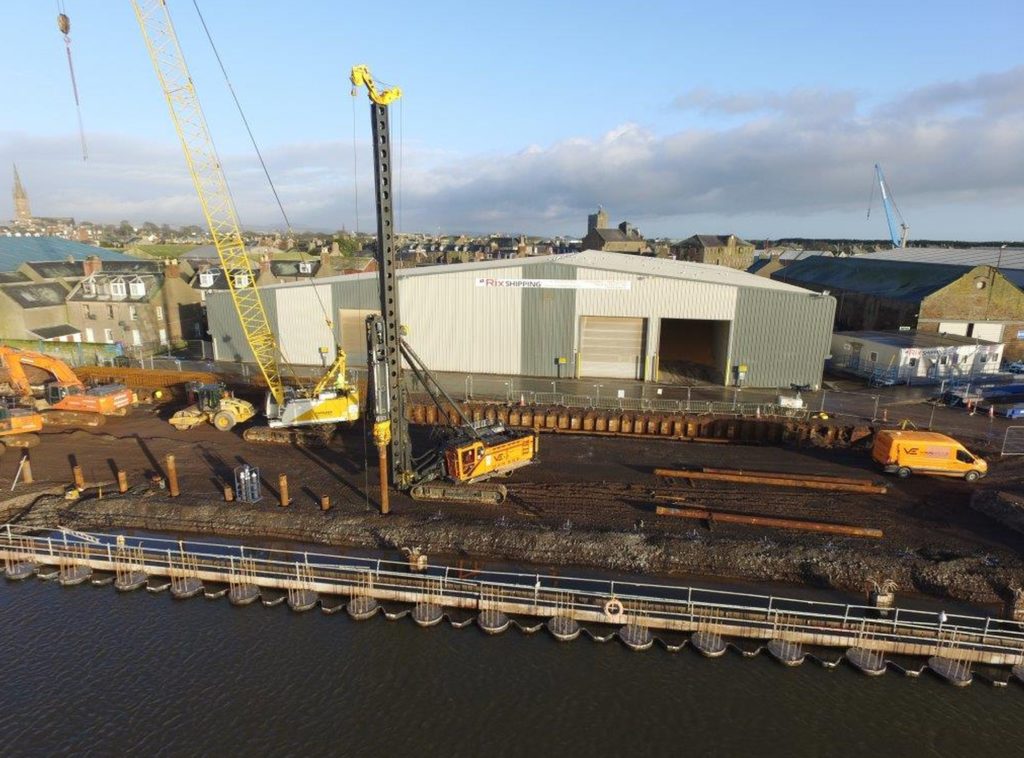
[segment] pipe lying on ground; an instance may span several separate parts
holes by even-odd
[[[876,538],[880,539],[884,537],[882,530],[873,528],[791,519],[713,511],[701,508],[672,508],[664,506],[656,506],[656,514],[660,516],[668,516],[716,522],[797,530],[856,537]]]
[[[886,494],[888,487],[881,485],[860,483],[852,484],[840,481],[809,481],[803,478],[789,478],[777,476],[773,474],[763,475],[754,475],[736,471],[729,473],[717,473],[701,471],[662,469],[654,469],[655,476],[696,480],[722,481],[726,482],[821,490],[855,492],[869,494]]]
[[[723,469],[704,466],[701,470],[706,473],[743,475],[741,476],[768,476],[774,478],[801,481],[825,482],[856,485],[875,485],[874,480],[866,478],[845,477],[828,475],[821,475],[755,470],[733,469]]]

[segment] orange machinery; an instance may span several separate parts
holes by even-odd
[[[27,448],[34,447],[39,441],[39,437],[35,433],[41,430],[43,424],[41,416],[34,411],[21,408],[10,408],[0,405],[0,456],[9,448]]]
[[[44,424],[73,425],[79,424],[98,425],[109,415],[125,415],[134,401],[133,392],[122,384],[110,384],[86,387],[67,364],[57,358],[43,354],[0,345],[0,363],[7,371],[8,381],[17,396],[31,402],[37,410],[46,411],[43,415]],[[53,378],[43,383],[43,399],[36,399],[25,371],[25,366],[35,367],[49,373]]]

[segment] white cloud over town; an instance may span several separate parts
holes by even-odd
[[[402,229],[582,234],[583,216],[601,202],[616,219],[630,218],[648,232],[676,236],[693,233],[697,222],[749,234],[798,233],[817,217],[841,221],[835,235],[882,236],[881,229],[863,227],[873,164],[881,161],[909,221],[939,218],[952,206],[985,209],[987,229],[968,216],[961,222],[965,238],[1013,237],[1024,196],[1024,66],[965,80],[933,84],[906,92],[886,103],[870,103],[861,92],[817,90],[733,93],[698,89],[678,94],[673,107],[687,125],[667,134],[630,122],[598,136],[580,137],[509,153],[476,155],[453,154],[405,141],[399,199]],[[38,215],[68,215],[98,221],[198,222],[198,206],[177,145],[110,134],[90,135],[90,161],[79,160],[75,135],[45,138],[0,131],[0,160],[18,163]],[[355,220],[351,141],[294,143],[264,151],[294,225],[306,228],[353,228]],[[247,226],[282,226],[255,158],[227,154],[225,162],[243,221]],[[373,229],[372,168],[366,143],[358,148],[360,229]],[[10,197],[0,203],[0,217],[10,216]]]

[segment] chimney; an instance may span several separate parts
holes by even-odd
[[[323,273],[329,270],[330,247],[324,246],[321,250],[319,258],[320,264],[320,272]]]
[[[92,276],[100,272],[102,265],[101,261],[97,255],[91,255],[83,261],[84,276],[88,277]]]
[[[271,268],[270,265],[271,261],[269,255],[263,254],[260,259],[259,266],[260,276],[269,276]]]
[[[165,269],[164,273],[165,279],[176,279],[180,278],[180,266],[178,260],[173,258],[165,260]]]

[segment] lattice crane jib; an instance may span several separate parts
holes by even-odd
[[[133,7],[183,149],[190,172],[244,333],[271,394],[279,405],[285,402],[285,396],[277,345],[256,286],[256,277],[245,249],[233,200],[173,26],[165,0],[132,0]]]

